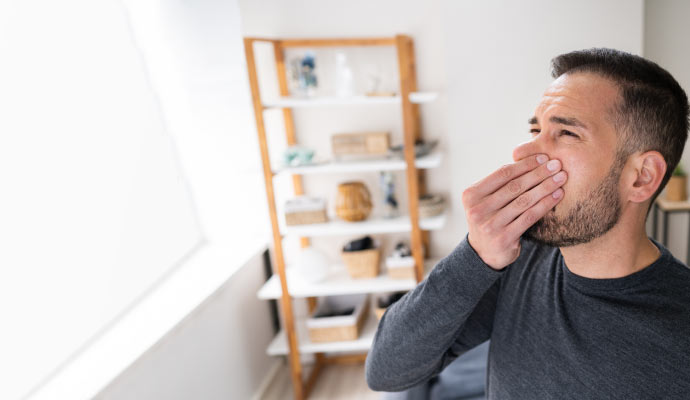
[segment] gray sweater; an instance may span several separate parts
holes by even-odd
[[[401,391],[425,381],[436,375],[461,354],[490,338],[487,378],[487,398],[495,399],[690,399],[690,269],[673,257],[667,249],[655,242],[662,256],[651,265],[626,277],[614,279],[590,279],[576,275],[569,271],[558,248],[543,246],[523,240],[520,258],[500,272],[487,267],[465,238],[454,250],[437,264],[426,279],[389,308],[382,317],[366,360],[366,380],[371,389],[379,391]]]

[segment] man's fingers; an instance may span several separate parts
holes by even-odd
[[[559,173],[562,164],[557,160],[549,160],[547,155],[533,153],[513,164],[506,165],[464,191],[462,195],[462,199],[468,223],[468,239],[470,244],[485,263],[495,269],[501,269],[515,260],[519,252],[519,237],[532,225],[546,214],[563,196],[562,186],[566,176],[565,172]]]
[[[513,164],[507,164],[464,191],[463,200],[470,205],[494,192],[503,186],[508,182],[536,168],[547,161],[548,157],[544,154],[541,154],[528,157]]]
[[[513,219],[521,212],[531,206],[544,196],[552,192],[566,181],[564,180],[547,179],[550,177],[566,178],[565,172],[560,173],[561,165],[560,160],[550,160],[545,164],[509,182],[486,199],[486,206],[492,210],[497,210],[501,209],[512,202],[518,204],[522,210],[514,215]],[[529,191],[539,185],[543,182],[547,182],[538,192],[537,197]],[[509,220],[504,225],[513,220]]]
[[[544,197],[532,207],[525,211],[516,219],[506,227],[507,231],[507,236],[516,240],[530,227],[545,215],[563,198],[564,192],[562,188],[559,188],[551,194]]]

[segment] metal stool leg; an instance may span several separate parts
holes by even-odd
[[[663,239],[662,244],[666,247],[668,247],[668,242],[667,244],[668,236],[668,212],[664,210],[662,210],[663,216]]]
[[[655,201],[652,211],[653,213],[653,238],[658,241],[658,206]]]
[[[689,222],[688,237],[688,243],[686,261],[686,265],[690,265],[690,212],[688,215]]]

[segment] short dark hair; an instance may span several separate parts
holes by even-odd
[[[619,88],[620,100],[613,111],[614,126],[619,133],[617,154],[618,162],[627,160],[630,155],[637,151],[644,152],[654,150],[659,152],[664,158],[667,165],[667,170],[659,188],[651,199],[651,204],[665,186],[681,158],[688,135],[688,123],[689,109],[687,95],[671,74],[657,64],[642,57],[614,49],[600,48],[585,49],[556,56],[551,62],[553,78],[557,78],[566,73],[589,72],[597,74],[612,81]]]

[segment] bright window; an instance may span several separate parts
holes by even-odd
[[[240,250],[265,240],[268,223],[243,59],[237,57],[241,44],[239,25],[221,30],[220,17],[209,23],[210,3],[125,2],[114,0],[0,2],[0,179],[0,216],[0,315],[4,316],[0,346],[0,376],[8,377],[0,387],[0,398],[13,399],[27,394],[89,347],[92,340],[107,331],[196,252],[211,245]],[[224,18],[240,20],[232,12]],[[237,4],[229,2],[231,12]]]

